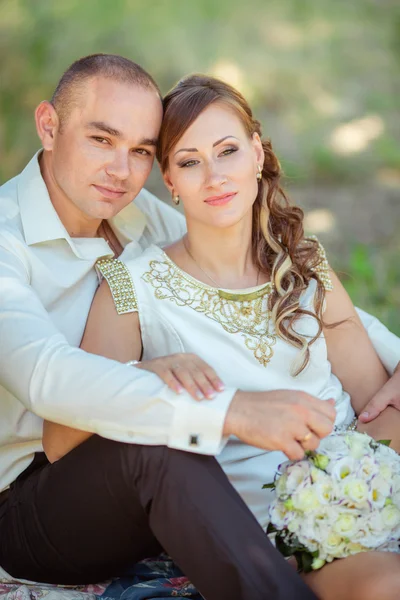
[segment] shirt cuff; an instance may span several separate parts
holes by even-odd
[[[400,361],[400,338],[391,332],[376,318],[358,308],[356,309],[365,327],[373,345],[379,357],[385,368],[390,375],[394,375],[393,374]]]
[[[216,455],[220,453],[225,445],[228,438],[223,436],[223,431],[226,415],[233,397],[237,390],[230,389],[218,394],[214,399],[198,401],[187,397],[175,402],[174,413],[168,445],[171,448],[206,455]]]

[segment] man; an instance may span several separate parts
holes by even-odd
[[[36,112],[36,122],[43,149],[19,176],[1,188],[0,273],[2,280],[0,315],[0,448],[0,563],[12,576],[61,583],[83,583],[121,573],[131,562],[166,549],[207,599],[310,598],[314,597],[272,546],[213,458],[222,446],[226,427],[246,442],[300,457],[307,445],[300,444],[311,423],[319,439],[331,431],[335,412],[329,404],[302,394],[266,393],[262,395],[225,390],[211,401],[197,403],[184,393],[178,397],[153,374],[78,350],[92,298],[98,284],[95,263],[100,257],[118,255],[129,242],[127,252],[140,252],[151,243],[166,245],[184,232],[181,218],[141,189],[151,169],[162,111],[158,89],[151,77],[135,64],[120,57],[97,55],[75,62],[62,77],[51,102],[41,103]],[[41,452],[42,418],[99,434],[50,466]]]

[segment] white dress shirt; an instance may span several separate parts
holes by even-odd
[[[35,451],[42,451],[42,418],[99,434],[120,441],[162,445],[188,450],[191,431],[201,431],[205,453],[216,453],[220,446],[225,413],[235,390],[224,391],[214,402],[196,403],[185,393],[178,397],[154,374],[85,352],[79,348],[91,303],[99,282],[95,264],[100,257],[111,256],[110,248],[102,238],[71,239],[54,209],[41,175],[36,154],[21,174],[0,187],[0,491],[6,488],[30,464]],[[181,237],[185,230],[184,218],[176,211],[143,189],[135,201],[109,222],[117,237],[124,246],[130,241],[125,252],[131,257],[139,254],[152,243],[163,246]]]
[[[94,267],[98,258],[112,255],[104,239],[76,239],[69,236],[52,205],[35,156],[22,173],[0,187],[0,491],[8,486],[31,462],[34,452],[42,450],[41,438],[43,418],[124,442],[167,445],[174,448],[216,455],[223,446],[222,431],[226,413],[235,390],[230,388],[211,401],[196,403],[187,393],[177,396],[152,373],[126,366],[112,360],[89,354],[79,349],[89,309],[98,284],[98,276]],[[135,201],[109,222],[122,245],[128,244],[123,257],[132,258],[152,244],[163,246],[179,238],[185,230],[183,218],[144,189]],[[389,367],[400,359],[400,341],[378,322],[373,322],[371,336],[379,355],[381,349]],[[199,441],[196,447],[191,446],[194,433]]]

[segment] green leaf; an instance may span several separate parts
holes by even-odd
[[[284,541],[279,533],[277,533],[275,540],[277,550],[284,556],[287,557],[293,556],[295,553],[295,548],[294,548],[290,546]]]
[[[385,446],[389,447],[392,440],[384,439],[382,440],[377,440],[377,443],[381,444]]]
[[[268,534],[275,533],[279,530],[270,522],[267,527],[266,533]]]
[[[308,573],[312,571],[312,567],[313,559],[312,554],[308,552],[303,551],[301,552],[297,552],[295,553],[295,557],[296,557],[299,569],[300,570],[305,573]]]
[[[275,489],[275,487],[276,487],[274,482],[266,484],[265,483],[262,487],[262,489]]]

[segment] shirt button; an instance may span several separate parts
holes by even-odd
[[[192,446],[198,446],[199,444],[199,438],[198,434],[191,434],[189,437],[189,445]]]

